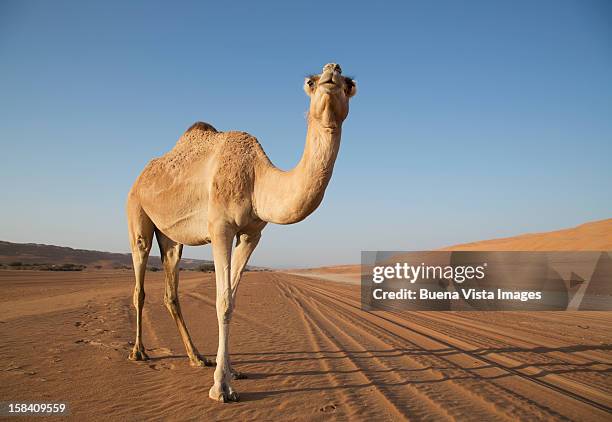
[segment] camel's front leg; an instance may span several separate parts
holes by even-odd
[[[235,300],[238,287],[242,274],[251,255],[255,249],[261,237],[261,231],[253,233],[246,233],[242,234],[238,237],[236,247],[233,254],[231,264],[232,276],[231,280],[232,296]]]
[[[219,339],[216,368],[214,374],[214,383],[209,392],[209,398],[223,402],[238,401],[238,394],[233,389],[230,383],[231,377],[229,359],[229,326],[233,309],[233,300],[231,292],[231,270],[230,265],[232,241],[234,235],[228,228],[219,228],[215,230],[211,230],[216,282],[216,307],[219,330]]]
[[[256,247],[261,236],[261,230],[253,233],[245,233],[238,236],[231,262],[231,284],[232,302],[235,306],[236,295],[243,271],[252,253]],[[244,379],[248,377],[244,374],[239,372],[234,369],[230,361],[230,372],[233,379]]]

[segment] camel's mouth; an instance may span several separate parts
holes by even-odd
[[[325,79],[320,81],[321,86],[322,85],[329,84],[333,85],[336,83],[333,81],[333,77],[330,75]]]

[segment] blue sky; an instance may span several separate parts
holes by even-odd
[[[297,164],[303,148],[308,100],[302,90],[303,77],[333,60],[357,80],[359,90],[344,128],[340,154],[323,204],[308,220],[294,226],[268,226],[251,262],[258,265],[303,266],[358,262],[360,250],[417,250],[526,232],[554,230],[612,216],[612,3],[605,1],[427,1],[390,4],[343,2],[232,2],[89,2],[0,2],[0,123],[2,199],[0,209],[0,239],[128,252],[124,206],[127,191],[148,160],[170,150],[180,134],[196,120],[208,121],[221,130],[243,130],[257,136],[275,165],[287,169]],[[210,258],[210,247],[186,248],[185,256]]]

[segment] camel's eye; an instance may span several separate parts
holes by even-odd
[[[345,77],[344,82],[345,80],[346,88],[346,93],[349,98],[355,95],[356,93],[356,84],[353,78],[351,77]]]
[[[305,91],[307,95],[311,95],[312,94],[316,91],[316,87],[317,81],[318,79],[316,75],[309,75],[305,77],[303,86]]]

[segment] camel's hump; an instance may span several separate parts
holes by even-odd
[[[205,122],[200,121],[195,123],[185,132],[186,134],[196,130],[203,131],[209,131],[217,133],[219,132],[212,125]]]

